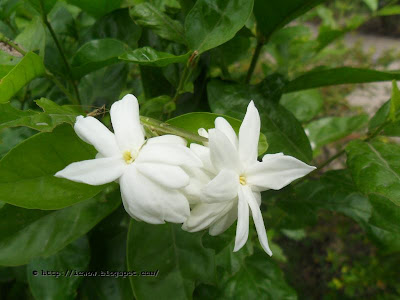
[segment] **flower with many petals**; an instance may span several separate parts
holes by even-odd
[[[166,135],[152,138],[145,140],[144,129],[140,123],[138,102],[134,96],[129,94],[121,100],[114,103],[111,107],[110,113],[114,134],[96,118],[79,116],[74,126],[74,130],[81,139],[94,146],[98,153],[95,159],[72,163],[62,170],[56,173],[55,176],[92,185],[101,185],[117,180],[120,186],[123,203],[126,210],[133,218],[155,224],[159,224],[165,221],[179,223],[184,222],[190,213],[189,205],[187,199],[179,190],[189,184],[189,177],[181,166],[198,167],[202,165],[201,161],[186,147],[186,142],[183,138],[172,135]]]
[[[217,235],[223,232],[237,220],[235,246],[234,251],[238,251],[247,241],[249,229],[249,217],[251,213],[261,245],[267,254],[272,255],[269,245],[262,215],[260,210],[261,200],[261,192],[269,189],[278,190],[312,171],[315,167],[310,166],[295,158],[281,153],[265,155],[261,162],[257,160],[260,129],[260,116],[252,100],[251,101],[240,129],[238,138],[232,127],[225,119],[220,117],[215,120],[215,127],[207,132],[203,129],[198,130],[201,135],[208,135],[209,140],[208,147],[192,143],[190,147],[203,162],[202,177],[210,179],[194,182],[184,190],[193,197],[198,196],[200,202],[194,205],[189,217],[183,225],[183,229],[192,232],[208,228],[211,235]]]

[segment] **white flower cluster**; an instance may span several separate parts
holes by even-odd
[[[315,169],[291,156],[286,156],[281,153],[265,155],[260,163],[257,159],[257,152],[260,129],[260,119],[259,114],[253,102],[249,104],[246,115],[240,128],[238,137],[231,126],[225,119],[220,117],[215,120],[215,128],[210,130],[200,129],[199,133],[209,139],[207,145],[191,144],[189,149],[184,139],[174,135],[166,135],[145,139],[144,129],[140,123],[138,102],[134,96],[129,94],[112,105],[110,113],[114,134],[96,118],[78,116],[74,128],[76,133],[82,140],[94,146],[98,152],[95,159],[72,163],[54,175],[58,177],[92,185],[100,185],[114,181],[119,182],[123,204],[126,210],[134,219],[153,224],[161,224],[165,222],[183,223],[182,229],[193,232],[209,228],[210,235],[217,235],[223,232],[237,220],[235,247],[234,251],[238,251],[247,241],[249,228],[249,217],[251,212],[260,242],[267,254],[272,255],[269,245],[260,208],[261,202],[261,192],[270,189],[278,190]]]

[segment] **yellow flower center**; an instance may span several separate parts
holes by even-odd
[[[246,185],[247,183],[246,177],[243,175],[242,174],[239,178],[239,181],[241,185]]]
[[[134,157],[130,151],[125,151],[123,154],[123,158],[127,164],[129,164],[133,163],[136,157]]]

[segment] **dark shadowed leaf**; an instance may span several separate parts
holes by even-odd
[[[84,11],[95,17],[99,17],[104,15],[120,7],[122,0],[97,0],[94,2],[91,0],[68,0],[69,3],[77,6],[83,10]]]
[[[292,93],[284,94],[280,100],[280,104],[295,115],[298,120],[302,122],[306,122],[309,121],[317,115],[322,110],[323,104],[323,99],[319,91],[315,89],[308,90]]]
[[[142,65],[152,66],[157,67],[163,67],[173,63],[182,63],[186,62],[190,55],[190,52],[183,55],[176,56],[172,54],[164,52],[157,51],[150,47],[142,47],[144,48],[139,48],[132,51],[128,51],[120,56],[119,59]]]

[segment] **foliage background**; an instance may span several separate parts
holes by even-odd
[[[400,147],[396,138],[400,135],[400,95],[394,82],[392,94],[377,112],[366,114],[365,107],[350,106],[345,97],[356,89],[366,89],[371,82],[399,80],[400,72],[388,71],[388,66],[399,58],[398,49],[387,51],[377,57],[372,51],[363,51],[362,42],[347,46],[343,38],[347,33],[357,30],[396,36],[399,30],[397,1],[293,0],[274,1],[222,0],[114,0],[110,1],[0,0],[0,7],[0,195],[0,299],[204,299],[396,299],[400,297],[399,272],[400,254]],[[155,226],[132,221],[122,208],[118,187],[114,185],[93,187],[54,178],[54,173],[74,161],[92,158],[96,151],[78,139],[70,126],[78,114],[92,114],[110,126],[108,108],[125,93],[134,93],[140,101],[142,114],[194,132],[201,123],[211,128],[215,113],[242,119],[249,100],[254,100],[261,114],[262,130],[269,144],[268,153],[282,152],[319,167],[318,171],[280,191],[268,191],[263,194],[262,211],[274,254],[272,259],[262,252],[253,227],[244,250],[233,253],[235,226],[216,238],[204,232],[190,234],[171,224]],[[160,271],[157,277],[122,277],[33,276],[33,270],[125,271]]]

